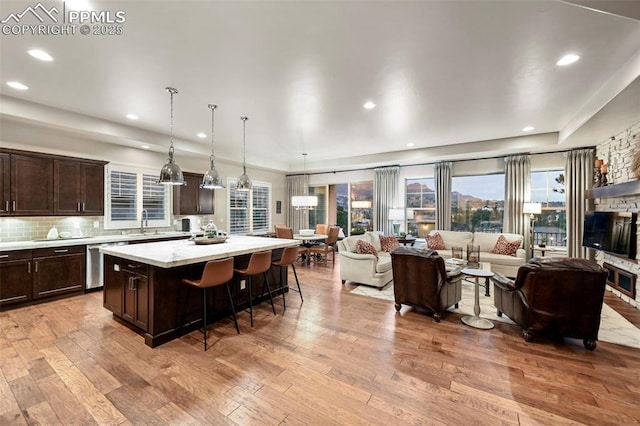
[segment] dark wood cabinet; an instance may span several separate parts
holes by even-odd
[[[200,184],[202,183],[203,175],[199,174],[185,172],[183,173],[186,186],[178,186],[174,187],[173,200],[174,200],[173,207],[174,214],[181,215],[206,214],[214,214],[214,190],[204,189],[200,188]]]
[[[0,153],[0,215],[9,215],[11,210],[11,198],[10,175],[10,154]]]
[[[0,306],[10,305],[19,303],[26,302],[32,299],[32,254],[31,250],[16,251],[0,253]]]
[[[11,214],[20,215],[40,216],[53,214],[53,160],[48,157],[42,157],[34,155],[24,155],[10,154],[10,161],[11,175],[10,179],[11,195],[10,206]]]
[[[123,276],[123,272],[119,264],[118,265],[114,264],[114,258],[109,256],[104,256],[104,276],[103,299],[103,306],[110,311],[117,317],[122,317],[123,295],[123,284],[124,280]]]
[[[147,331],[149,310],[148,302],[149,292],[147,266],[133,262],[128,262],[124,265],[123,274],[123,292],[122,317],[126,320],[142,330]]]
[[[54,160],[54,214],[61,215],[104,215],[104,164],[99,164],[74,160]]]
[[[33,298],[36,299],[84,291],[86,280],[86,246],[70,246],[57,248],[33,250]]]

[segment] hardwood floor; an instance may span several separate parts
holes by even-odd
[[[210,328],[208,352],[202,350],[202,335],[197,331],[154,349],[145,346],[142,337],[112,319],[111,313],[102,308],[101,292],[0,313],[0,424],[335,424],[423,424],[430,425],[563,424],[626,425],[640,422],[640,350],[599,342],[595,352],[587,352],[578,340],[524,342],[517,327],[498,322],[492,331],[475,330],[460,323],[460,315],[446,314],[439,325],[430,317],[404,306],[398,315],[391,302],[350,294],[351,286],[340,284],[338,261],[334,267],[318,265],[297,267],[305,301],[294,292],[287,294],[287,311],[282,313],[282,299],[277,298],[277,317],[264,302],[255,311],[255,328],[250,328],[247,313],[239,313],[241,334],[237,336],[232,320],[221,321]]]

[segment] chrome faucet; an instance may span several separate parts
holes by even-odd
[[[144,234],[144,231],[145,223],[148,228],[148,213],[147,209],[143,209],[142,211],[140,228],[140,232]]]

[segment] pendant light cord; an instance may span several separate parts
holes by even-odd
[[[174,94],[178,93],[177,89],[170,87],[166,87],[166,89],[170,94],[170,141],[169,156],[172,160],[174,151],[173,140],[174,118],[174,111],[173,100]]]
[[[211,160],[213,161],[215,160],[214,145],[214,112],[218,105],[210,104],[208,105],[211,110],[212,114],[211,133],[211,142],[212,146],[211,155]]]
[[[246,122],[249,118],[245,116],[246,117],[240,117],[243,122],[243,171],[246,175]]]

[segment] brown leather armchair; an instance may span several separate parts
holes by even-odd
[[[494,283],[494,301],[500,317],[504,313],[522,328],[524,341],[531,341],[534,335],[547,334],[555,336],[582,339],[586,349],[595,350],[607,277],[607,271],[594,262],[585,259],[571,258],[546,258],[541,257],[531,259],[528,263],[520,267],[515,282],[497,273],[492,279]]]
[[[398,247],[391,252],[393,274],[396,312],[400,310],[402,304],[426,308],[434,313],[433,317],[436,322],[440,321],[442,312],[453,305],[457,308],[462,296],[462,275],[460,268],[448,273],[446,272],[444,260],[435,250],[426,250],[410,247]]]

